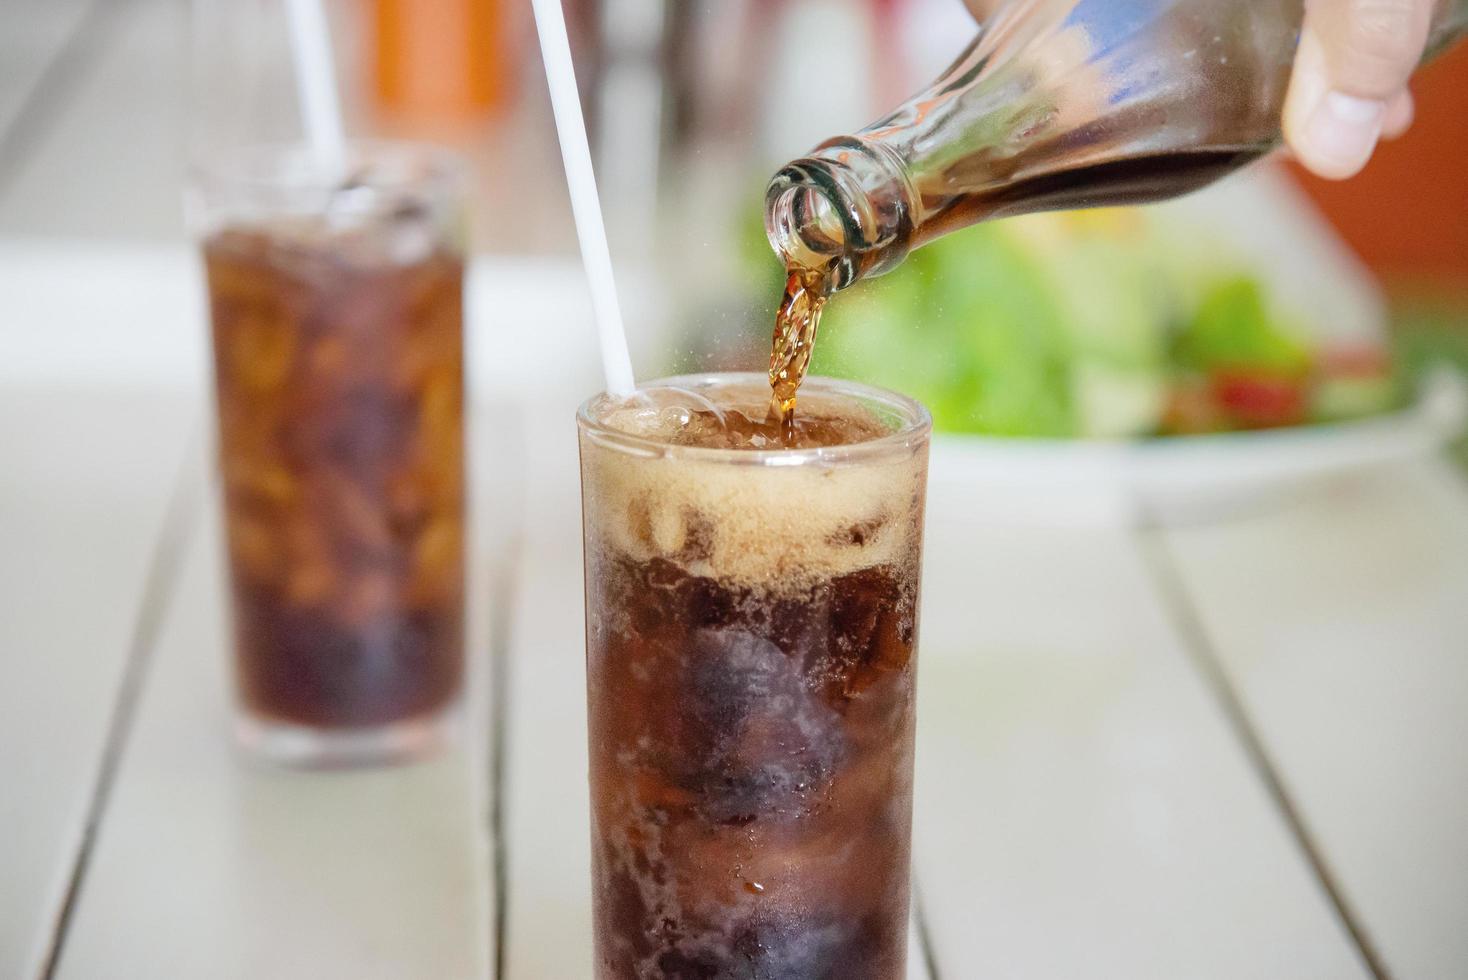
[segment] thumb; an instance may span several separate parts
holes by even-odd
[[[1431,14],[1431,0],[1309,0],[1283,119],[1285,136],[1301,163],[1321,176],[1338,180],[1355,175],[1364,167],[1382,134],[1389,106],[1401,95],[1425,48]]]

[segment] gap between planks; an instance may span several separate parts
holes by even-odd
[[[481,515],[487,529],[489,612],[488,655],[489,667],[488,778],[490,798],[487,827],[492,863],[493,916],[489,924],[491,948],[490,971],[494,980],[505,978],[507,967],[509,890],[508,863],[507,774],[510,754],[512,655],[520,564],[524,551],[525,461],[528,443],[524,415],[516,406],[496,405],[478,410],[471,417],[471,425],[494,432],[496,439],[477,443],[479,458],[472,470],[487,488]],[[510,475],[504,482],[486,478],[480,464]]]
[[[915,875],[911,885],[911,917],[914,924],[915,938],[919,946],[919,958],[927,976],[921,980],[941,980],[942,975],[939,969],[935,947],[932,940],[930,928],[926,915],[926,909]],[[909,978],[909,980],[920,980],[920,978]]]
[[[506,559],[503,563],[497,562],[491,580],[491,621],[489,641],[490,680],[489,779],[491,798],[488,826],[492,859],[493,919],[491,924],[492,976],[497,980],[505,978],[509,892],[507,866],[508,854],[507,827],[505,800],[509,729],[510,700],[507,694],[511,680],[510,647],[513,630],[509,621],[513,614],[516,590],[513,563],[522,548],[518,532],[505,546]]]
[[[158,538],[149,557],[142,596],[129,641],[125,664],[113,703],[98,769],[89,798],[83,825],[61,901],[52,922],[51,937],[35,977],[39,980],[54,980],[99,833],[150,671],[161,625],[178,586],[187,545],[200,526],[204,503],[204,481],[200,481],[202,441],[193,437],[176,474]]]
[[[503,543],[505,560],[495,562],[491,583],[491,621],[489,641],[490,680],[489,771],[491,802],[488,827],[493,858],[492,884],[494,899],[492,930],[492,976],[497,980],[506,977],[509,903],[507,812],[506,802],[507,766],[510,750],[509,686],[512,681],[511,649],[516,588],[515,565],[522,548],[519,531]]]

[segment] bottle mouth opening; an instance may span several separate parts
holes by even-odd
[[[788,267],[824,272],[834,289],[843,289],[863,276],[878,275],[896,266],[907,253],[915,195],[904,178],[901,163],[888,150],[855,137],[841,137],[821,145],[811,155],[784,166],[771,181],[766,196],[766,230],[771,245]]]
[[[838,256],[846,245],[847,237],[837,206],[828,194],[815,187],[789,187],[778,196],[775,209],[779,237],[802,247],[818,256]]]
[[[861,239],[859,230],[849,226],[851,218],[841,210],[837,190],[823,187],[811,173],[797,163],[786,168],[776,175],[769,188],[766,201],[766,233],[771,246],[787,267],[833,271],[837,288],[848,284],[854,276],[851,254]]]

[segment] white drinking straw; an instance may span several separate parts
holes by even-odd
[[[345,142],[340,102],[336,82],[331,40],[321,0],[285,0],[291,49],[297,90],[306,136],[316,163],[335,180],[344,168]]]
[[[590,289],[603,362],[607,392],[616,397],[629,397],[635,392],[635,384],[604,223],[561,0],[532,0],[536,23],[582,257]]]

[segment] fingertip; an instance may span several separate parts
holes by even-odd
[[[1415,120],[1415,100],[1409,91],[1404,90],[1388,102],[1382,128],[1382,138],[1387,139],[1396,139],[1404,135]]]
[[[1318,175],[1330,179],[1344,179],[1355,175],[1363,169],[1381,137],[1386,113],[1386,104],[1379,100],[1362,98],[1337,91],[1329,91],[1315,108],[1296,137],[1294,147],[1302,163]]]

